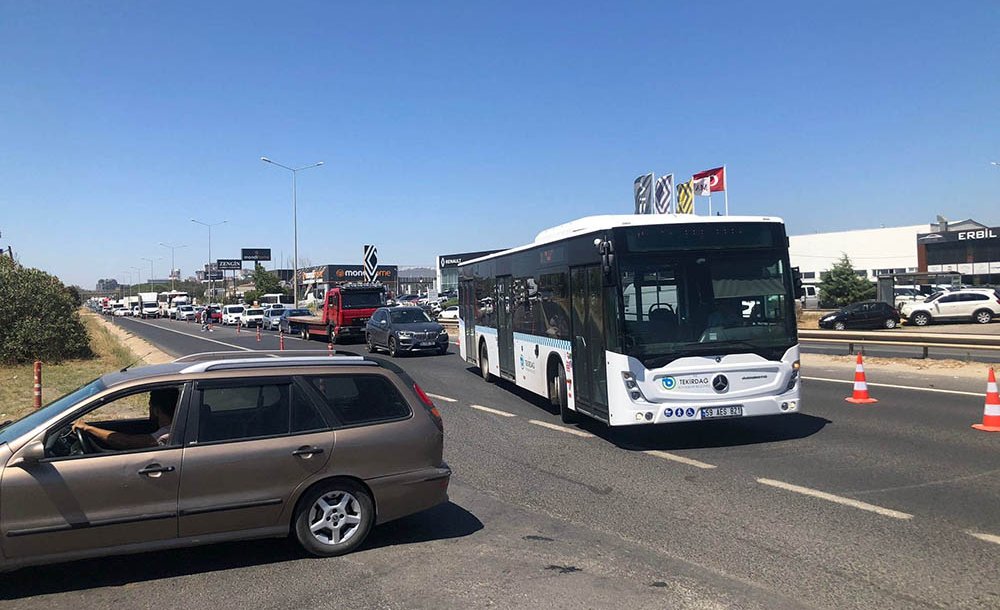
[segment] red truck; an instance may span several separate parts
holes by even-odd
[[[312,337],[327,337],[330,342],[336,343],[342,340],[351,339],[364,340],[366,324],[375,311],[386,304],[386,289],[380,284],[345,284],[329,289],[324,297],[322,309],[318,315],[306,316],[289,316],[287,320],[290,333],[296,333],[306,340]]]

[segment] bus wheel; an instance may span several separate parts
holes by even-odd
[[[567,383],[565,370],[561,362],[557,367],[557,372],[551,383],[552,392],[551,401],[559,406],[561,420],[565,423],[570,424],[578,422],[578,414],[568,408]]]
[[[492,382],[492,376],[489,370],[489,363],[487,349],[485,343],[480,346],[479,361],[479,366],[483,380],[487,382]]]

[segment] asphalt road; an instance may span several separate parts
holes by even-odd
[[[610,431],[598,425],[563,426],[542,400],[503,384],[487,385],[453,351],[450,355],[405,357],[397,360],[435,398],[446,422],[446,459],[454,470],[450,504],[378,528],[360,551],[338,559],[307,559],[287,541],[260,541],[35,568],[0,576],[0,605],[11,608],[236,606],[325,608],[329,607],[712,608],[1000,608],[1000,435],[971,430],[984,411],[982,395],[924,389],[929,380],[889,379],[896,387],[878,387],[879,404],[861,407],[844,403],[848,385],[811,379],[806,369],[802,414]],[[179,322],[120,320],[122,324],[172,353],[278,347],[276,337],[221,329],[209,334]],[[288,338],[288,349],[327,349],[324,344]]]

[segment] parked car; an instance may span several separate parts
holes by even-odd
[[[438,318],[444,320],[457,320],[459,317],[459,308],[457,305],[453,305],[444,309],[438,314]]]
[[[992,289],[970,288],[936,292],[923,301],[905,303],[899,312],[911,323],[917,326],[924,326],[936,321],[969,321],[985,324],[991,322],[994,317],[1000,317],[1000,291]]]
[[[260,326],[263,320],[264,310],[260,308],[247,307],[242,314],[241,321],[242,325],[248,327],[253,327]]]
[[[419,307],[384,307],[376,310],[366,325],[365,333],[368,350],[373,353],[385,348],[393,358],[404,352],[425,351],[432,351],[442,354],[447,353],[449,340],[446,329],[439,323],[434,321]]]
[[[443,425],[435,405],[414,381],[391,362],[353,357],[279,358],[280,352],[266,352],[267,357],[234,358],[210,354],[190,356],[171,363],[112,372],[0,428],[0,531],[4,532],[0,571],[37,564],[246,538],[293,536],[306,551],[317,556],[344,555],[360,546],[373,527],[446,502],[451,471],[443,459]]]
[[[196,313],[196,322],[203,323],[207,314],[208,320],[214,323],[221,323],[222,319],[222,314],[220,308],[209,306]]]
[[[292,330],[288,317],[305,316],[309,316],[313,314],[310,310],[303,308],[285,308],[282,311],[278,324],[280,331],[286,334],[291,334]]]
[[[176,307],[175,318],[179,321],[189,321],[195,319],[195,308],[191,305],[180,305]]]
[[[900,321],[900,315],[893,307],[886,303],[878,301],[864,301],[849,305],[835,312],[822,317],[819,321],[819,327],[826,329],[844,330],[850,328],[885,328],[889,329],[896,328]]]
[[[242,305],[227,305],[222,308],[222,325],[235,325],[241,322],[245,307]]]
[[[261,322],[261,328],[269,330],[278,330],[281,317],[285,307],[271,307],[263,310],[263,314]]]

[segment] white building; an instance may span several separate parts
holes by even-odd
[[[922,224],[900,227],[893,227],[790,236],[790,255],[791,265],[799,267],[804,284],[820,283],[820,274],[830,269],[845,253],[858,273],[875,282],[877,275],[918,272],[917,234],[931,233],[937,225]]]

